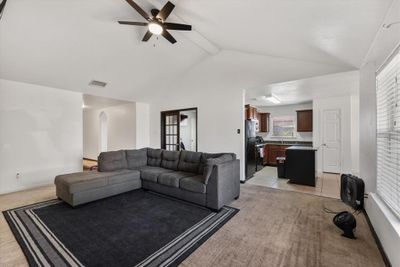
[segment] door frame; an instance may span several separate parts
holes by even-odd
[[[339,113],[339,125],[340,143],[339,150],[340,148],[339,155],[339,170],[338,174],[342,173],[342,165],[343,167],[342,156],[343,149],[342,144],[343,144],[342,123],[342,109],[340,108],[329,108],[325,109],[322,109],[322,112],[320,120],[320,130],[321,136],[320,134],[321,141],[320,143],[322,148],[321,155],[322,162],[321,169],[322,173],[336,173],[337,172],[333,172],[325,171],[324,166],[325,168],[325,158],[324,151],[326,146],[324,138],[325,131],[323,130],[325,129],[324,124],[324,112],[327,111],[338,111]]]
[[[165,115],[169,113],[178,112],[178,139],[180,139],[180,113],[183,111],[189,111],[193,110],[196,111],[196,116],[195,114],[196,122],[195,128],[196,134],[196,153],[198,150],[198,110],[197,106],[192,108],[178,109],[162,111],[160,113],[160,127],[161,149],[165,149],[166,148],[165,137]],[[180,150],[180,145],[179,147],[179,152]]]

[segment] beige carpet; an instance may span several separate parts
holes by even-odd
[[[372,267],[385,266],[363,215],[357,215],[358,226],[356,234],[357,240],[346,239],[340,236],[341,232],[331,223],[332,215],[326,214],[322,211],[323,204],[332,209],[342,210],[346,208],[339,200],[327,198],[247,184],[241,185],[241,198],[230,205],[242,209],[235,216],[183,262],[181,266],[255,266],[280,267],[293,266],[310,267],[314,266],[345,267],[349,266]],[[0,218],[0,266],[28,266],[25,258],[1,213]],[[0,196],[0,210],[4,210],[41,201],[55,198],[55,191],[54,186],[43,187]]]
[[[339,267],[350,266],[375,267],[384,266],[382,258],[363,214],[356,215],[357,223],[356,240],[347,239],[341,236],[341,231],[334,226],[332,222],[333,215],[324,213],[322,209],[324,204],[328,208],[341,211],[348,208],[338,200],[301,193],[285,191],[258,186],[246,184],[242,186],[240,199],[231,205],[242,209],[239,213],[188,258],[183,262],[182,266],[302,266],[307,267],[316,266]]]

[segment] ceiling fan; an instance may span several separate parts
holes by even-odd
[[[6,5],[7,0],[3,0],[0,4],[0,19],[1,19],[5,5]]]
[[[146,42],[150,39],[152,35],[161,35],[167,39],[172,44],[176,43],[176,39],[167,31],[172,30],[191,31],[192,28],[191,25],[175,23],[166,22],[166,20],[171,13],[175,6],[175,5],[168,1],[162,8],[161,10],[155,9],[151,9],[151,17],[138,5],[132,0],[126,0],[142,17],[146,19],[147,22],[138,22],[122,21],[118,21],[118,23],[126,25],[143,26],[147,26],[148,29],[143,38],[142,41]]]

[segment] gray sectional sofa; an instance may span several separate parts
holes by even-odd
[[[61,175],[55,177],[56,193],[58,197],[71,205],[75,206],[135,189],[142,188],[205,206],[214,210],[218,210],[224,205],[239,197],[240,189],[240,178],[239,161],[234,153],[222,153],[216,154],[185,151],[169,151],[158,149],[145,148],[136,150],[126,150],[103,152],[98,156],[98,170]]]

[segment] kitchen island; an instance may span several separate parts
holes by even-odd
[[[316,182],[315,171],[315,153],[317,149],[310,146],[294,146],[287,147],[285,153],[286,157],[285,166],[285,174],[286,178],[290,179],[290,183],[312,186],[316,187],[315,186]]]

